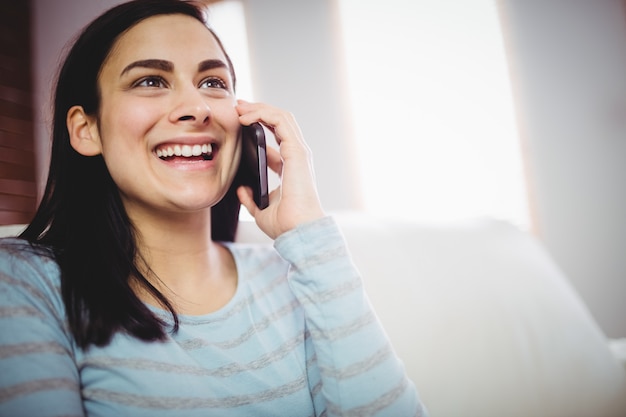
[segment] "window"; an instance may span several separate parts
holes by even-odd
[[[524,228],[529,226],[524,177],[506,62],[496,6],[492,0],[338,0],[345,44],[350,96],[361,167],[366,208],[373,212],[405,217],[419,221],[452,221],[465,218],[488,216],[508,220]]]

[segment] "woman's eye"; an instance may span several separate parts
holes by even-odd
[[[145,77],[137,81],[133,86],[137,87],[160,88],[165,86],[165,82],[164,81],[161,77],[155,76],[148,76],[150,77]]]
[[[222,79],[215,77],[211,77],[206,79],[205,79],[201,82],[200,87],[203,88],[211,88],[226,89],[228,88],[226,84]]]

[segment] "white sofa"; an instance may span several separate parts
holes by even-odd
[[[485,220],[445,226],[423,225],[353,213],[336,214],[357,266],[360,270],[372,302],[432,417],[626,417],[626,346],[623,340],[608,341],[575,291],[538,241],[508,224],[491,220]],[[242,221],[237,240],[272,244],[252,223]],[[13,234],[21,228],[5,226],[0,234]]]

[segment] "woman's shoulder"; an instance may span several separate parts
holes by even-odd
[[[3,282],[10,281],[15,284],[19,283],[23,286],[46,288],[47,289],[56,288],[60,286],[59,270],[52,253],[50,249],[39,245],[35,245],[23,239],[15,238],[0,238],[0,275]]]
[[[61,293],[61,286],[60,271],[50,249],[37,245],[32,244],[23,239],[15,238],[1,238],[0,243],[0,306],[8,311],[14,311],[18,320],[12,324],[19,323],[19,320],[35,320],[41,325],[46,317],[62,327],[66,316]]]
[[[4,260],[5,258],[16,259],[29,262],[42,262],[46,263],[53,260],[53,253],[52,249],[42,245],[32,243],[25,239],[14,237],[2,237],[0,240],[0,256]]]

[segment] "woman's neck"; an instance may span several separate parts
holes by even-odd
[[[139,266],[147,279],[172,302],[178,312],[186,314],[202,314],[214,311],[226,304],[234,294],[237,283],[237,271],[231,254],[225,247],[211,240],[211,218],[209,212],[184,216],[176,215],[160,217],[159,221],[152,219],[133,219],[137,232],[137,243],[139,258]]]

